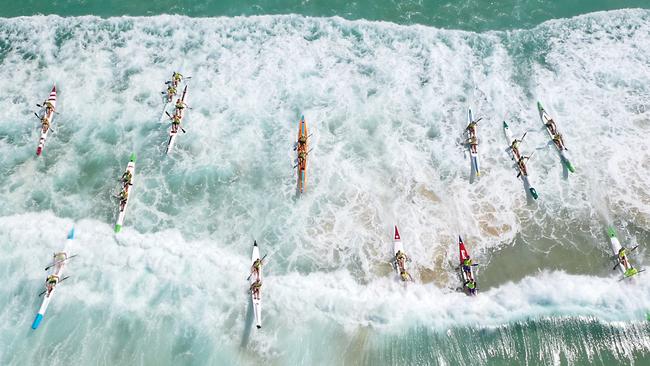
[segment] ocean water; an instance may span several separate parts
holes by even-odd
[[[518,2],[491,3],[496,10],[473,10],[467,22],[437,13],[446,3],[412,3],[421,13],[408,19],[396,4],[387,7],[306,2],[298,9],[275,2],[254,8],[192,3],[168,16],[165,2],[154,3],[155,10],[89,2],[83,9],[63,0],[47,9],[29,0],[0,12],[0,64],[6,76],[0,82],[0,170],[4,179],[0,221],[0,365],[102,365],[458,365],[575,365],[648,364],[650,360],[650,287],[643,274],[625,282],[614,270],[605,227],[615,226],[624,245],[639,246],[630,260],[641,269],[648,264],[650,201],[646,171],[650,165],[644,137],[650,132],[650,10],[610,8],[608,1],[583,8],[540,2],[538,15],[522,10],[518,19],[499,13],[524,6]],[[171,156],[164,155],[168,124],[161,122],[163,83],[174,69],[192,77],[188,82],[188,115]],[[39,330],[31,330],[51,253],[62,248],[69,227],[76,230],[66,281],[60,285]],[[540,200],[529,200],[508,156],[501,123],[506,119],[516,136],[527,132],[522,151],[535,154],[528,166]],[[263,293],[263,328],[254,330],[247,278],[253,239],[268,256]],[[293,145],[302,113],[313,133],[306,194],[296,197]],[[479,296],[470,298],[458,291],[456,236],[461,235],[478,263]],[[135,183],[122,233],[114,234],[117,182],[132,151],[138,154]],[[56,119],[42,157],[35,157],[38,124],[33,112],[54,84],[59,92]],[[541,124],[535,105],[539,99],[558,123],[578,172],[567,175]],[[473,177],[462,141],[468,107],[483,118],[479,125],[482,177]],[[416,283],[403,287],[390,267],[393,225],[398,224]]]

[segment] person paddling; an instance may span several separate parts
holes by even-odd
[[[403,281],[407,281],[412,280],[412,279],[411,275],[405,270],[403,268],[400,272],[400,277],[402,280]]]
[[[254,298],[255,299],[259,300],[260,298],[260,292],[262,284],[261,280],[258,278],[251,286],[250,288]]]
[[[126,187],[122,189],[118,197],[120,200],[120,211],[122,211],[128,200],[128,191],[127,187]]]
[[[531,157],[527,156],[522,156],[518,159],[517,163],[522,175],[527,176],[527,172],[525,162]]]
[[[553,119],[548,119],[545,125],[549,130],[552,135],[555,135],[557,132],[557,128]]]
[[[174,114],[171,118],[172,122],[172,132],[174,133],[178,132],[178,129],[180,126],[182,118],[182,116],[178,114]]]
[[[56,275],[49,275],[46,280],[46,284],[47,290],[48,296],[54,288],[58,283],[59,281],[59,277]]]
[[[467,280],[464,285],[467,287],[468,291],[471,295],[475,295],[476,293],[476,282],[473,280]]]
[[[129,170],[125,171],[121,179],[122,182],[124,187],[132,185],[131,180],[132,182],[132,174]]]
[[[252,274],[256,275],[259,280],[259,272],[263,263],[262,259],[258,258],[252,263],[251,274]]]
[[[473,277],[472,270],[471,272],[471,267],[473,264],[473,263],[472,259],[468,257],[463,262],[462,268],[463,270],[467,275],[470,280],[474,280]]]

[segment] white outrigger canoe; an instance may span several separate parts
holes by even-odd
[[[178,127],[175,132],[174,130],[173,123],[172,126],[170,130],[167,148],[166,150],[166,154],[169,154],[173,147],[175,143],[176,138],[178,134],[181,129],[180,123]],[[182,95],[181,100],[184,104],[187,93],[187,85],[185,85]],[[185,110],[188,108],[186,107],[180,111],[181,121],[181,125],[185,114]]]
[[[401,237],[397,225],[394,225],[393,246],[394,258],[393,256],[394,263],[394,267],[399,278],[403,281],[408,281],[401,277],[401,273],[399,263],[397,259],[398,252],[402,252],[406,257],[406,254],[403,248],[403,245],[401,241]],[[403,261],[403,265],[404,271],[408,272],[406,266],[407,258]],[[412,281],[412,279],[409,273],[409,277]]]
[[[477,147],[474,151],[470,143],[469,145],[469,141],[472,137],[470,130],[466,129],[468,143],[467,143],[470,154],[472,167],[477,176],[480,176],[479,159]],[[473,120],[472,112],[471,109],[468,109],[468,124],[470,124]],[[474,127],[475,133],[474,135],[478,141],[477,131],[477,127]]]
[[[631,265],[628,258],[626,258],[626,261],[620,260],[619,253],[622,248],[620,242],[617,237],[615,229],[611,227],[607,229],[608,236],[610,240],[610,244],[615,258],[618,264],[617,266],[621,271],[624,278],[628,278],[633,276],[639,273],[645,270],[638,270]]]
[[[37,115],[40,120],[44,117],[48,119],[50,127],[52,126],[56,105],[57,94],[56,90],[56,86],[54,85],[47,100],[43,104],[42,108]],[[36,152],[36,156],[40,156],[44,147],[50,128],[44,129],[41,126],[40,132],[40,136],[39,141]],[[49,102],[52,106],[52,109],[48,110],[45,105]]]
[[[552,119],[546,112],[539,101],[537,104],[540,117],[543,123],[548,134],[556,148],[561,158],[562,162],[570,172],[574,173],[575,169],[570,161],[568,156],[568,152],[566,146],[562,145],[561,147],[553,140],[554,136],[551,130],[547,125],[548,121]]]
[[[538,198],[538,194],[536,190],[532,185],[530,181],[529,177],[527,173],[526,174],[520,169],[517,163],[517,168],[519,172],[519,176],[520,176],[527,190],[535,200]],[[510,131],[508,124],[504,121],[503,123],[504,133],[508,142],[508,149],[512,158],[516,163],[519,157],[515,152],[514,150],[510,148],[514,140]]]
[[[135,173],[136,153],[131,153],[130,160],[125,170],[130,172],[132,176],[131,185],[126,187],[128,194],[126,201],[124,205],[119,204],[119,211],[117,221],[115,227],[115,231],[116,233],[120,232],[124,221],[126,211],[128,204],[131,199],[132,195],[133,185],[135,181],[135,176],[134,171]]]
[[[251,289],[251,296],[256,326],[259,330],[261,327],[261,288],[259,294],[259,298],[256,297]],[[260,258],[260,254],[258,246],[255,240],[254,242],[251,260],[251,268],[256,260]],[[252,286],[258,279],[262,282],[262,268],[260,268],[257,275],[250,275],[250,285]]]
[[[74,228],[72,228],[68,234],[67,241],[63,251],[53,254],[53,261],[46,269],[50,269],[50,274],[46,280],[45,291],[40,294],[44,294],[43,301],[32,324],[32,329],[37,329],[41,322],[49,305],[59,283],[66,279],[68,277],[62,277],[65,266],[67,261],[74,256],[68,256],[67,250],[74,237]]]

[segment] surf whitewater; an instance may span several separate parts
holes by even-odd
[[[650,302],[647,281],[619,282],[613,271],[605,227],[614,225],[627,246],[648,243],[647,151],[640,148],[650,127],[647,108],[650,11],[629,10],[595,13],[570,19],[549,21],[529,30],[477,33],[376,22],[294,16],[273,16],[197,19],[182,17],[116,18],[36,16],[0,20],[0,61],[6,76],[0,80],[0,168],[4,178],[0,225],[0,266],[4,285],[0,289],[0,359],[2,364],[151,364],[455,364],[459,363],[598,364],[647,362],[650,342],[645,318]],[[168,125],[160,122],[162,84],[175,69],[189,76],[190,108],[172,155],[164,156]],[[65,267],[71,278],[61,285],[38,332],[29,328],[39,302],[44,267],[74,225],[76,236],[72,253],[79,255]],[[504,119],[518,133],[529,131],[524,144],[536,155],[528,165],[541,199],[530,204],[510,162],[500,126]],[[247,277],[253,239],[269,257],[264,284],[264,328],[253,331]],[[308,191],[296,199],[293,145],[301,113],[312,131]],[[114,235],[117,181],[132,151],[138,154],[137,182],[122,233]],[[535,101],[540,100],[560,125],[578,173],[567,178],[537,116]],[[458,292],[456,236],[461,234],[478,264],[480,295],[472,299]],[[31,114],[56,82],[58,115],[42,157],[35,158],[39,122]],[[470,184],[470,161],[461,145],[468,107],[483,118],[479,130],[482,176]],[[391,268],[391,228],[397,222],[416,282],[403,289]],[[642,245],[633,260],[639,268],[647,264],[647,252]]]

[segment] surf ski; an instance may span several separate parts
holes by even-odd
[[[250,289],[251,295],[256,326],[259,330],[261,327],[261,297],[262,275],[262,264],[263,258],[260,259],[260,255],[259,248],[255,240],[254,241],[251,260],[251,275],[249,276],[250,284]]]
[[[56,107],[57,94],[56,90],[56,86],[54,85],[48,97],[41,107],[41,109],[37,115],[40,120],[41,124],[40,132],[40,136],[36,152],[36,156],[40,156],[44,147],[51,126],[53,122],[54,115]]]
[[[124,220],[127,208],[130,201],[133,189],[136,158],[136,154],[132,153],[131,155],[125,171],[120,179],[121,190],[118,196],[119,202],[119,209],[117,221],[115,227],[115,233],[120,233]]]
[[[45,289],[39,296],[44,295],[42,303],[32,324],[32,329],[37,329],[43,319],[47,309],[53,297],[58,284],[69,277],[63,277],[63,272],[68,260],[76,255],[69,256],[66,250],[74,238],[74,227],[69,232],[65,246],[63,251],[53,254],[53,259],[51,264],[46,267],[50,274],[47,277],[45,283]]]
[[[525,187],[534,199],[538,199],[538,194],[535,188],[531,184],[526,165],[526,161],[531,157],[529,156],[522,156],[519,150],[519,145],[523,139],[525,135],[523,135],[521,139],[513,139],[511,132],[507,123],[504,120],[503,124],[504,132],[509,145],[508,150],[512,158],[515,162],[517,166],[519,173],[516,177],[521,177]]]
[[[185,100],[187,93],[187,85],[185,85],[181,98],[177,100],[175,109],[173,115],[168,115],[172,123],[170,131],[169,136],[166,152],[166,154],[169,154],[173,147],[179,131],[185,132],[181,125],[183,119],[187,108]]]
[[[562,162],[570,172],[574,173],[575,169],[573,165],[570,161],[568,155],[568,151],[565,145],[561,134],[558,130],[555,122],[547,113],[539,101],[537,105],[541,120],[544,125],[546,130],[549,135],[559,154]]]
[[[611,249],[612,249],[616,263],[614,269],[619,268],[624,278],[628,278],[633,276],[639,273],[645,270],[639,270],[633,267],[630,263],[628,259],[628,254],[637,247],[631,249],[623,248],[618,239],[615,229],[611,227],[607,229],[608,236],[610,240]]]
[[[406,263],[410,262],[410,258],[407,257],[402,245],[400,234],[397,225],[394,226],[393,245],[393,250],[394,256],[393,265],[399,278],[404,282],[413,280],[411,276],[407,270]]]
[[[309,152],[309,138],[307,124],[305,120],[303,114],[299,122],[299,126],[296,149],[297,153],[297,191],[302,194],[306,188],[307,173],[306,172],[307,164],[307,160]]]
[[[463,282],[463,290],[469,295],[476,295],[478,289],[475,277],[473,271],[472,267],[477,265],[473,261],[467,251],[463,241],[461,237],[459,236],[458,240],[460,264],[459,265],[460,275]]]
[[[466,141],[470,154],[472,168],[476,175],[480,176],[479,160],[478,149],[477,124],[479,122],[480,118],[474,122],[471,109],[468,109],[468,125],[465,130],[467,139]]]

